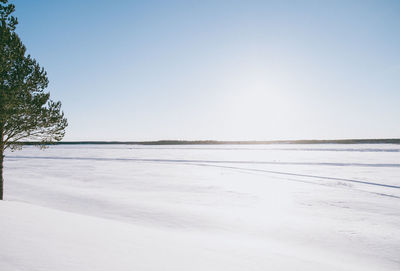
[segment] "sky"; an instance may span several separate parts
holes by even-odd
[[[127,141],[173,139],[180,140],[276,140],[309,139],[388,138],[400,138],[400,1],[350,1],[266,1],[217,1],[132,1],[74,0],[64,1],[42,0],[15,0],[9,2],[16,5],[16,15],[19,21],[17,31],[28,51],[47,71],[50,82],[48,90],[53,100],[60,100],[69,123],[64,140],[123,140]]]

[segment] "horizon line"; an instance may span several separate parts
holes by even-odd
[[[400,144],[400,138],[386,138],[364,139],[310,139],[288,140],[163,140],[141,141],[130,141],[108,140],[78,140],[70,141],[48,142],[19,142],[23,145],[53,144],[57,145],[90,144],[115,144],[138,145],[219,145],[227,144],[250,145],[285,144]]]

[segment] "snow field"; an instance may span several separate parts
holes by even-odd
[[[400,183],[400,149],[395,145],[327,145],[215,146],[180,146],[152,147],[113,145],[108,146],[55,146],[45,151],[29,147],[19,152],[7,153],[5,168],[6,190],[6,201],[0,203],[0,270],[248,270],[398,270],[400,266]]]

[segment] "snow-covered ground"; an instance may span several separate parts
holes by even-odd
[[[400,145],[324,145],[279,145],[171,146],[77,145],[52,147],[44,151],[31,147],[6,154],[5,171],[5,201],[0,202],[0,270],[186,270],[400,270]]]

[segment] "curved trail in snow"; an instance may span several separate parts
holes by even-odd
[[[35,159],[66,160],[81,160],[104,161],[126,161],[149,162],[155,162],[178,163],[202,163],[225,164],[249,164],[282,165],[302,165],[309,166],[307,165],[316,166],[329,166],[350,167],[354,166],[361,167],[377,167],[400,168],[400,163],[354,163],[320,162],[290,162],[268,161],[251,161],[229,160],[206,160],[174,159],[156,159],[134,158],[112,158],[98,157],[94,158],[90,157],[70,157],[36,156],[6,156],[7,158],[16,159]]]
[[[351,179],[332,177],[315,175],[303,174],[293,173],[289,172],[275,171],[259,169],[247,168],[236,167],[205,164],[194,164],[192,165],[205,166],[216,167],[221,168],[232,169],[248,171],[269,173],[283,175],[293,176],[300,177],[304,177],[321,179],[330,180],[341,181],[358,183],[377,186],[392,188],[400,189],[400,186],[384,184],[380,183]]]
[[[335,166],[349,166],[372,167],[400,167],[400,164],[381,164],[359,163],[332,163],[296,162],[291,162],[247,161],[232,161],[210,160],[199,160],[177,159],[156,159],[122,158],[107,158],[101,157],[97,158],[85,157],[62,157],[40,156],[7,156],[7,158],[16,159],[34,159],[57,160],[78,160],[101,161],[126,161],[141,162],[180,163],[189,165],[206,166],[223,168],[267,173],[291,176],[313,178],[338,181],[348,182],[391,188],[400,189],[400,186],[374,182],[343,178],[324,176],[304,174],[301,174],[289,172],[276,171],[260,169],[238,167],[219,165],[222,164],[226,164],[263,165],[261,164],[270,165],[290,165]]]

